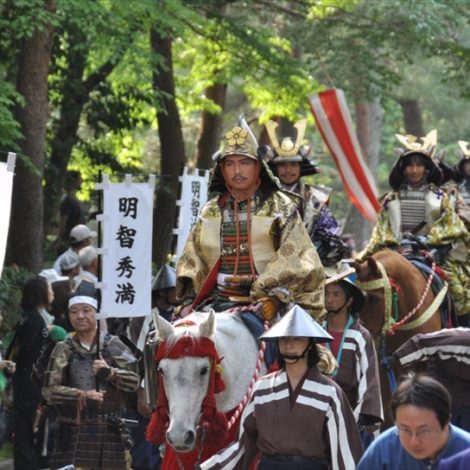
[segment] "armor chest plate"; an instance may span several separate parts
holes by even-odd
[[[72,354],[71,361],[69,365],[69,374],[70,386],[76,388],[83,390],[91,390],[95,388],[95,378],[93,374],[92,366],[94,358],[92,354],[83,355],[75,353],[76,354]]]
[[[425,191],[421,190],[416,190],[404,188],[400,190],[399,198],[400,196],[401,224],[401,228],[402,232],[410,231],[418,225],[425,221]]]

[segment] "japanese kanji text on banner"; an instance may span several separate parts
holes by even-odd
[[[198,173],[203,170],[194,169],[191,174],[189,169],[185,166],[182,177],[180,177],[181,187],[181,198],[177,203],[180,208],[178,220],[178,228],[173,230],[173,234],[177,235],[177,240],[175,258],[178,259],[183,251],[185,244],[193,225],[196,221],[200,211],[207,201],[207,197],[209,176],[209,171],[204,171],[203,177]]]
[[[126,183],[109,183],[104,175],[102,187],[103,191],[102,246],[102,298],[100,318],[144,316],[151,314],[151,269],[154,180],[148,183],[133,183],[130,176],[126,176]]]

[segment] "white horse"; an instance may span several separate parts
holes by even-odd
[[[212,311],[208,313],[196,312],[185,318],[183,326],[174,326],[156,314],[154,321],[159,341],[167,341],[169,345],[177,342],[179,338],[185,335],[210,338],[214,341],[218,355],[222,358],[222,377],[226,386],[225,391],[216,394],[217,411],[227,412],[237,407],[244,398],[255,373],[259,354],[259,346],[238,314],[222,312],[216,314]],[[170,421],[166,434],[167,443],[177,452],[188,452],[195,449],[198,423],[201,412],[201,406],[208,389],[212,359],[208,357],[182,357],[177,359],[163,358],[158,365],[159,371],[162,375],[168,401],[169,417]],[[264,363],[259,371],[260,376],[266,372]]]

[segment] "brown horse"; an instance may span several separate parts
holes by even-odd
[[[370,331],[375,339],[379,361],[393,353],[400,345],[417,333],[425,333],[440,330],[442,326],[439,308],[446,291],[446,287],[435,297],[430,286],[432,276],[437,275],[434,270],[426,279],[423,273],[402,255],[389,249],[383,249],[375,254],[363,263],[353,263],[357,273],[357,284],[366,294],[365,304],[360,313],[360,318],[365,327]],[[392,419],[389,407],[391,396],[391,385],[386,370],[382,366],[380,370],[382,395],[386,427],[392,424]],[[395,364],[394,371],[397,378],[401,372]]]

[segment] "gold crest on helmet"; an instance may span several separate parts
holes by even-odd
[[[464,160],[470,160],[470,151],[468,148],[468,142],[464,141],[458,141],[458,143],[461,153],[461,159]]]
[[[223,145],[223,149],[221,153],[220,160],[231,155],[242,156],[246,156],[257,160],[257,146],[255,142],[254,143],[247,129],[243,129],[238,125],[234,127],[224,135]]]
[[[437,144],[437,130],[435,129],[428,133],[425,137],[417,138],[416,136],[408,134],[409,135],[394,134],[399,141],[404,147],[403,149],[400,149],[400,158],[404,157],[413,153],[418,153],[432,159],[435,153]]]
[[[284,137],[279,145],[279,143],[276,131],[279,124],[271,120],[267,121],[265,125],[273,149],[276,155],[273,161],[277,162],[284,161],[301,161],[305,157],[301,154],[301,150],[304,138],[307,123],[307,119],[303,119],[297,122],[294,126],[297,130],[297,135],[295,143],[293,141],[291,137]]]

